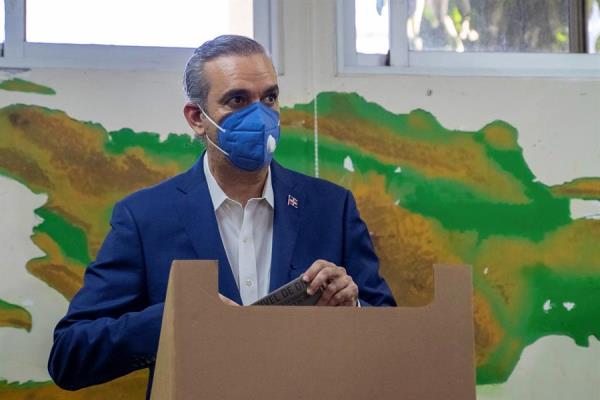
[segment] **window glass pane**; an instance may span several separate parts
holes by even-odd
[[[356,50],[359,53],[374,54],[386,54],[389,49],[389,9],[388,0],[355,0],[355,15],[356,37]]]
[[[409,0],[409,18],[407,29],[411,50],[419,51],[516,52],[541,52],[560,53],[569,52],[569,0]]]
[[[113,0],[27,0],[26,37],[29,42],[150,46],[175,47],[196,47],[205,41],[221,34],[238,34],[253,37],[253,24],[252,1],[246,0]]]
[[[0,43],[4,43],[5,39],[5,9],[4,0],[0,0]]]
[[[586,0],[586,14],[588,17],[588,53],[600,53],[600,0]]]

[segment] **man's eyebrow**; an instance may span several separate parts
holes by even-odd
[[[266,89],[263,93],[264,94],[274,94],[272,93],[278,94],[279,92],[279,88],[277,84],[274,85]]]
[[[249,91],[245,89],[232,89],[227,91],[219,98],[218,102],[224,104],[233,97],[237,96],[246,97],[250,97],[251,95]],[[269,87],[263,91],[263,96],[273,94],[279,94],[279,88],[277,84],[276,84]]]

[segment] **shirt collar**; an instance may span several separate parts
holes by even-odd
[[[212,174],[209,167],[208,159],[208,155],[204,154],[203,166],[204,172],[210,195],[215,212],[226,200],[234,201],[227,196],[221,188]],[[271,169],[269,165],[261,199],[265,199],[270,206],[274,209],[274,195],[271,178]]]

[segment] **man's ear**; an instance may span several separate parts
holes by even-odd
[[[184,116],[190,126],[196,135],[197,136],[204,136],[206,132],[204,126],[204,120],[203,115],[198,106],[193,103],[189,102],[185,104],[183,111]]]

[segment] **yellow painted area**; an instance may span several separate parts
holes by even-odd
[[[22,329],[29,331],[31,330],[32,324],[31,316],[26,310],[19,307],[20,308],[16,308],[6,309],[0,308],[0,327],[8,327]]]
[[[484,196],[498,202],[513,204],[524,204],[529,201],[522,184],[511,175],[499,170],[486,153],[484,145],[475,141],[468,135],[454,135],[448,142],[441,145],[430,140],[420,140],[404,135],[400,135],[383,125],[375,124],[366,119],[336,118],[320,117],[318,122],[320,133],[373,156],[385,164],[406,166],[417,170],[427,177],[450,179],[467,185]],[[312,129],[313,118],[310,114],[295,110],[288,110],[282,120],[282,125],[288,123],[302,121],[305,129]],[[424,119],[411,113],[408,117],[414,119],[415,128],[424,129],[421,125],[429,123]],[[497,138],[503,135],[496,133]]]
[[[548,235],[541,242],[534,242],[524,238],[515,237],[497,236],[488,238],[481,243],[476,255],[475,270],[481,280],[495,293],[496,301],[502,305],[503,315],[509,318],[518,317],[522,308],[528,301],[526,297],[530,289],[524,280],[522,274],[524,266],[546,265],[551,267],[554,272],[571,273],[575,271],[581,274],[599,274],[600,266],[597,262],[600,257],[600,247],[597,242],[600,232],[600,221],[594,220],[576,221]],[[512,321],[508,320],[502,324],[516,324],[516,320]],[[485,297],[490,302],[492,293],[488,292]]]
[[[507,151],[512,150],[518,150],[517,134],[516,130],[504,126],[492,125],[488,125],[483,129],[483,133],[486,140],[491,146],[499,150],[503,150]]]
[[[361,217],[366,221],[380,259],[381,271],[390,285],[398,304],[409,306],[418,306],[430,303],[433,295],[433,263],[459,264],[461,260],[451,253],[448,243],[436,223],[394,204],[394,199],[385,191],[384,177],[372,174],[361,176],[353,176],[350,186],[360,208]],[[327,180],[327,171],[323,171]]]
[[[0,384],[0,399],[5,400],[103,400],[109,399],[112,400],[141,400],[145,399],[146,385],[148,378],[147,370],[142,371],[137,371],[119,379],[100,385],[93,386],[76,391],[65,391],[50,383],[46,384],[25,384],[20,386]]]
[[[32,274],[59,292],[68,300],[72,298],[82,285],[83,281],[84,267],[77,263],[64,257],[55,241],[47,234],[38,232],[32,236],[32,241],[47,255],[43,257],[30,260],[27,264],[27,270]]]
[[[133,150],[118,156],[108,155],[104,149],[104,142],[107,138],[105,131],[96,125],[83,124],[60,112],[45,112],[38,109],[21,108],[8,115],[6,111],[0,115],[0,129],[7,129],[11,133],[0,136],[0,148],[11,149],[17,152],[22,149],[21,153],[27,162],[32,162],[48,176],[52,176],[52,195],[49,199],[48,208],[57,210],[84,229],[89,239],[92,254],[96,253],[109,228],[106,219],[106,214],[115,202],[135,190],[155,184],[179,172],[180,169],[175,162],[160,166],[144,157],[143,152]],[[23,178],[34,191],[47,191],[45,185],[37,184],[25,175]]]
[[[422,306],[430,303],[433,298],[433,273],[432,266],[437,263],[454,264],[465,264],[457,254],[466,253],[475,245],[477,238],[475,233],[468,232],[462,233],[446,231],[436,222],[414,213],[394,204],[394,200],[385,190],[384,177],[373,174],[361,176],[349,174],[349,185],[360,207],[361,217],[367,222],[380,262],[381,272],[390,286],[398,303],[405,306]],[[488,301],[480,294],[474,294],[474,305],[475,342],[478,365],[482,365],[504,336],[504,331],[496,319]],[[328,172],[323,170],[326,180]]]
[[[600,199],[600,178],[580,178],[564,184],[551,187],[553,194],[557,196],[564,197],[586,199]]]
[[[600,247],[595,242],[600,235],[600,221],[592,220],[575,221],[548,234],[539,242],[522,237],[495,235],[482,240],[477,233],[469,231],[461,232],[445,230],[437,221],[411,212],[396,204],[394,198],[385,190],[385,177],[374,174],[363,175],[348,173],[340,179],[339,172],[322,170],[323,178],[338,181],[351,189],[357,200],[362,218],[366,221],[380,259],[381,271],[390,285],[399,305],[418,306],[430,303],[433,295],[432,265],[436,263],[464,264],[464,259],[473,260],[474,273],[487,289],[485,293],[477,292],[474,298],[474,317],[477,358],[478,365],[484,365],[497,347],[505,338],[504,324],[520,323],[512,318],[519,316],[524,303],[527,299],[529,289],[521,274],[524,266],[541,264],[551,266],[556,271],[600,272],[600,267],[596,260],[600,259]],[[510,370],[523,347],[512,344],[499,359],[494,360]],[[499,306],[503,313],[498,316]]]
[[[567,226],[558,230],[552,234],[547,236],[546,240],[539,244],[538,249],[538,253],[544,264],[556,266],[553,269],[560,272],[571,272],[575,270],[582,274],[587,274],[592,273],[596,274],[600,273],[600,243],[597,241],[600,236],[600,220],[576,220]]]
[[[475,340],[476,360],[477,366],[482,365],[487,362],[490,351],[495,348],[502,341],[505,332],[495,318],[488,302],[482,295],[476,292],[473,297],[474,311]]]
[[[525,265],[543,264],[551,266],[556,272],[568,272],[575,269],[582,274],[600,272],[600,266],[597,262],[600,257],[600,247],[596,241],[600,234],[600,220],[578,220],[549,234],[541,242],[535,242],[519,237],[495,236],[488,238],[482,243],[478,254],[477,265],[489,267],[491,274],[497,274],[501,272],[515,281],[521,280],[517,272]]]
[[[114,156],[106,153],[103,142],[107,139],[106,132],[97,125],[85,124],[70,118],[62,112],[48,111],[38,108],[19,108],[0,112],[0,129],[9,132],[0,136],[0,168],[8,169],[35,192],[51,192],[45,207],[59,213],[84,231],[87,237],[92,257],[96,254],[109,229],[107,217],[113,204],[135,190],[152,185],[179,172],[180,168],[175,162],[158,165],[145,157],[142,151],[133,150],[124,154]],[[28,263],[28,270],[69,299],[81,285],[82,267],[73,262],[63,258],[59,249],[46,235],[36,234],[32,240],[48,255],[42,259],[33,260]],[[44,176],[52,176],[51,182]],[[10,162],[8,166],[2,164]]]
[[[417,130],[425,132],[437,130],[438,127],[432,124],[433,120],[431,118],[427,118],[422,112],[413,112],[408,115],[408,125]]]

